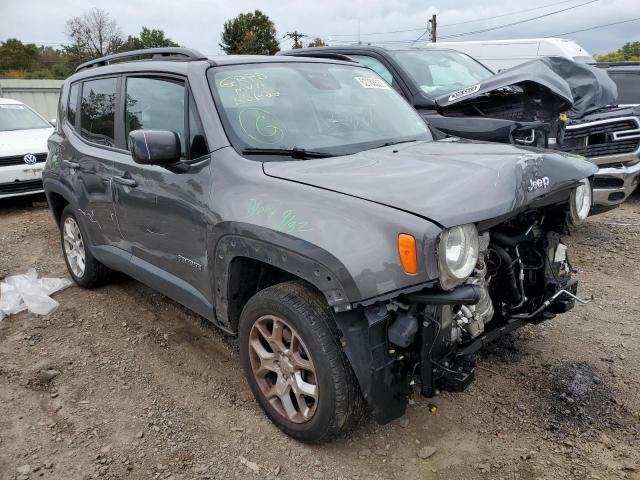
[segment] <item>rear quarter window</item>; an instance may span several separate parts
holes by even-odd
[[[69,95],[68,99],[67,114],[67,120],[71,126],[75,128],[76,122],[76,118],[78,103],[78,95],[80,84],[77,83],[71,86]]]

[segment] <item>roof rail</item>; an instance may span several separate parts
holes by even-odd
[[[151,60],[189,61],[204,60],[208,58],[195,50],[186,48],[174,47],[165,47],[161,48],[154,48],[135,50],[109,55],[85,62],[77,67],[75,72],[94,67],[104,66],[114,61],[122,60],[144,56],[152,56]]]
[[[283,52],[278,52],[277,55],[288,56],[301,56],[315,58],[323,58],[350,62],[357,63],[356,61],[346,55],[332,52],[328,52],[318,51],[318,52],[307,50],[300,51],[294,50],[291,50]]]

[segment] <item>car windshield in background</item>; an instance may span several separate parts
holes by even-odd
[[[640,104],[640,75],[632,73],[611,72],[610,76],[617,86],[618,94],[618,105],[635,105]]]
[[[421,90],[432,97],[437,97],[478,83],[494,75],[490,70],[467,55],[456,51],[434,50],[415,50],[413,51],[400,51],[394,52],[395,58],[408,73]]]
[[[575,56],[574,55],[573,60],[577,62],[591,64],[596,62],[595,58],[587,55],[588,56]]]
[[[322,157],[322,153],[329,155],[344,155],[403,141],[432,139],[427,126],[409,104],[382,79],[372,71],[364,68],[322,63],[296,63],[283,62],[212,68],[207,75],[226,130],[236,150],[250,154],[275,152],[295,150],[300,158]],[[300,151],[314,152],[306,157]]]
[[[32,129],[49,128],[51,125],[26,106],[18,104],[0,104],[0,131],[23,130]]]

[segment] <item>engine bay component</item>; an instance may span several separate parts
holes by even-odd
[[[413,341],[418,329],[418,320],[410,313],[403,313],[397,317],[395,321],[389,326],[388,333],[388,337],[390,342],[401,347],[408,347]]]

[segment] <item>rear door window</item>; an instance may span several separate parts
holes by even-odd
[[[81,136],[91,142],[107,146],[115,146],[115,116],[117,101],[117,89],[118,79],[115,77],[84,81],[82,89],[81,112],[80,126]]]

